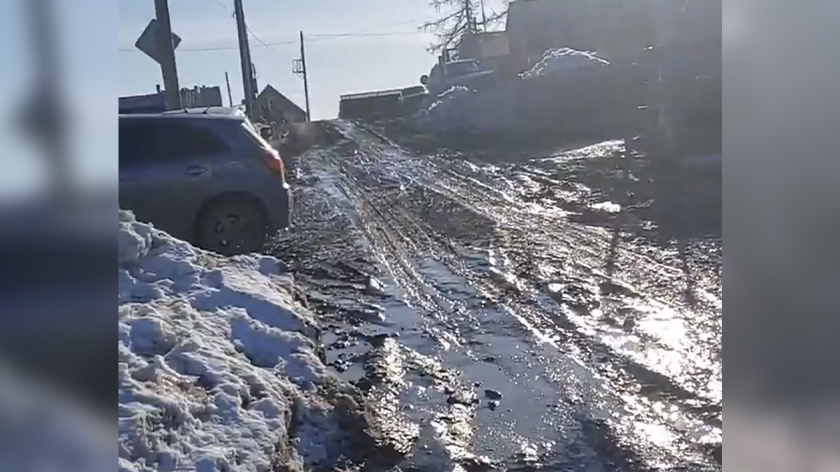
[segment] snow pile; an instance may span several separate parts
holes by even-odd
[[[541,76],[569,72],[585,68],[609,65],[609,62],[590,53],[569,48],[560,48],[556,49],[550,49],[546,51],[540,61],[538,62],[528,70],[520,74],[521,78],[526,79]]]
[[[461,85],[455,85],[437,95],[437,99],[428,106],[426,110],[428,113],[441,112],[451,108],[455,104],[468,98],[471,91],[468,87]]]
[[[539,127],[553,129],[561,126],[552,121],[554,114],[565,115],[569,103],[574,105],[581,95],[588,97],[591,93],[579,93],[577,84],[552,81],[528,80],[540,77],[546,77],[581,70],[589,70],[609,65],[608,61],[587,52],[566,48],[548,50],[539,62],[518,76],[522,79],[479,90],[472,90],[462,85],[452,87],[439,95],[428,107],[413,117],[411,124],[424,132],[473,132],[481,134],[506,133],[521,133],[526,135]],[[597,90],[599,82],[595,81],[587,88]]]
[[[459,85],[450,88],[438,95],[436,100],[413,117],[410,124],[425,132],[451,132],[455,131],[472,132],[502,132],[509,129],[514,118],[513,110],[515,106],[516,98],[515,89],[510,87],[501,87],[480,91],[472,90],[465,86]]]
[[[590,205],[590,209],[597,212],[610,213],[621,213],[621,206],[613,202],[601,202]]]
[[[469,92],[469,87],[462,85],[455,85],[437,95],[439,99],[445,99],[446,97],[455,96],[460,93]]]
[[[593,109],[604,109],[603,103],[611,96],[604,89],[603,77],[597,74],[611,63],[591,53],[568,48],[549,49],[539,62],[530,69],[520,74],[518,80],[494,83],[492,87],[469,88],[463,85],[454,86],[438,95],[428,107],[412,117],[409,124],[421,132],[435,134],[471,133],[476,135],[497,134],[526,137],[539,132],[553,132],[558,129],[571,130],[577,129],[565,121],[580,122],[579,116],[588,114]],[[594,75],[585,77],[577,71],[597,71]],[[574,80],[554,80],[556,76],[568,75]]]
[[[315,341],[320,334],[310,314],[295,300],[292,277],[283,274],[277,260],[269,257],[243,256],[227,259],[200,250],[137,221],[131,213],[120,211],[119,260],[119,471],[178,470],[204,472],[243,471],[295,471],[328,464],[347,449],[358,449],[362,434],[351,422],[361,416],[358,393],[329,376]]]
[[[437,95],[436,99],[429,106],[422,110],[415,116],[413,121],[420,127],[426,129],[444,129],[449,128],[451,123],[463,122],[466,117],[465,114],[468,109],[468,102],[474,92],[465,86],[455,85]]]

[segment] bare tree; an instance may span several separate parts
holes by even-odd
[[[511,0],[503,0],[503,7],[499,12],[492,9],[488,12],[486,12],[483,0],[482,1],[482,13],[483,17],[482,22],[484,31],[488,31],[502,24],[506,21]]]
[[[430,52],[437,53],[456,46],[463,35],[488,30],[492,27],[504,21],[507,15],[507,5],[510,0],[505,0],[505,7],[502,12],[491,11],[487,12],[483,0],[430,0],[430,5],[438,12],[446,12],[441,17],[422,24],[420,28],[422,31],[435,33],[437,40],[427,47]]]
[[[430,0],[430,5],[438,12],[447,12],[441,17],[427,22],[421,25],[420,29],[426,32],[434,32],[438,40],[429,45],[428,50],[436,53],[455,46],[464,34],[477,32],[478,28],[476,15],[480,3],[476,0]]]

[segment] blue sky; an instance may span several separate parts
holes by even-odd
[[[425,0],[244,0],[245,16],[252,32],[260,39],[251,36],[252,56],[262,85],[270,83],[303,106],[303,82],[291,73],[292,60],[298,56],[297,35],[302,29],[310,39],[307,46],[313,118],[330,118],[336,116],[339,94],[413,85],[430,69],[436,59],[425,51],[431,37],[417,32],[418,25],[436,14]],[[132,46],[154,13],[153,0],[51,0],[56,39],[59,46],[60,76],[56,78],[69,105],[72,143],[73,171],[85,186],[98,185],[116,186],[118,161],[117,96],[152,92],[161,80],[159,66]],[[4,144],[0,159],[0,203],[37,194],[44,189],[46,164],[40,150],[13,128],[13,117],[39,76],[32,68],[31,29],[26,7],[32,4],[26,0],[0,1],[0,51],[6,67],[0,68],[3,86],[0,90],[0,139]],[[173,30],[184,39],[176,52],[181,86],[224,85],[224,73],[229,71],[235,101],[241,101],[242,92],[232,0],[170,0]],[[342,33],[395,33],[387,36],[324,37],[319,35]],[[235,48],[215,51],[187,51],[194,48]],[[265,48],[260,43],[290,42]],[[491,0],[488,5],[498,4],[500,0]]]
[[[257,69],[260,88],[269,82],[303,107],[304,101],[303,82],[291,72],[293,58],[299,57],[298,32],[302,29],[307,37],[307,58],[310,76],[310,90],[313,118],[331,118],[337,114],[339,94],[416,85],[421,75],[429,72],[436,58],[425,50],[432,37],[417,32],[417,26],[425,20],[434,17],[435,13],[426,0],[244,0],[245,17],[251,32],[252,59]],[[182,38],[176,56],[181,86],[206,85],[222,85],[225,103],[224,74],[229,71],[234,102],[243,98],[238,50],[189,51],[189,49],[236,47],[237,41],[232,0],[169,0],[173,31]],[[149,93],[161,82],[159,66],[139,51],[119,51],[119,85],[121,94]],[[131,50],[136,39],[154,15],[153,0],[119,0],[119,47]],[[319,35],[340,33],[361,33],[368,36],[332,37]]]

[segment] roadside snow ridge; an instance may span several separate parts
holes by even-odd
[[[282,273],[279,262],[271,257],[243,256],[228,259],[203,251],[137,221],[130,212],[119,211],[119,470],[136,472],[154,470],[203,472],[301,470],[329,459],[329,443],[342,440],[334,421],[335,408],[323,398],[324,386],[336,385],[319,355],[316,342],[318,330],[311,314],[293,299],[293,277]]]

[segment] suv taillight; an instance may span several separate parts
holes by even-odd
[[[281,157],[277,151],[271,150],[267,150],[264,157],[267,167],[276,173],[280,176],[284,178],[285,174],[284,164]]]

